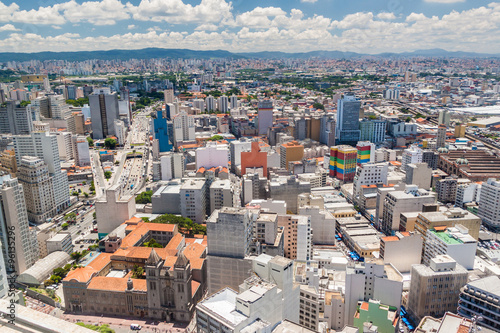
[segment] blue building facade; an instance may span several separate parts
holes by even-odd
[[[159,146],[159,152],[166,152],[171,151],[173,147],[169,139],[167,119],[163,117],[162,110],[157,111],[157,117],[153,120],[154,132],[154,138],[158,140]]]

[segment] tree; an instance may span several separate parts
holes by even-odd
[[[83,192],[83,196],[84,195],[86,199],[87,197],[88,199],[89,195],[87,192]]]
[[[69,221],[67,220],[72,220],[76,219],[77,216],[75,212],[71,212],[69,213],[64,216],[64,220]]]
[[[87,137],[87,140],[90,147],[93,147],[94,146],[94,142],[92,138],[91,137]]]
[[[117,145],[117,141],[115,139],[111,138],[106,138],[104,142],[104,146],[109,149],[114,149],[116,146]]]
[[[158,248],[163,248],[163,246],[157,242],[153,237],[150,241],[143,243],[144,248],[145,247]]]
[[[324,110],[324,105],[320,103],[314,103],[313,106],[315,109],[320,109]]]
[[[69,224],[65,222],[66,223],[64,223],[60,226],[64,229],[68,229],[66,228],[70,225]]]
[[[209,139],[207,140],[210,141],[216,141],[223,140],[224,138],[223,136],[219,135],[215,135],[213,136]]]
[[[137,204],[144,204],[151,203],[151,197],[153,193],[153,191],[146,191],[142,192],[137,196],[135,200]]]
[[[132,271],[132,278],[137,279],[144,279],[144,271],[143,267],[137,266],[139,265],[134,265]]]
[[[78,196],[79,195],[78,191],[74,191],[70,194],[73,196]]]
[[[111,171],[106,171],[105,170],[104,175],[106,179],[110,179],[112,175]]]
[[[476,117],[472,117],[471,120],[472,121],[477,121],[477,118]]]
[[[151,221],[151,223],[177,224],[179,228],[179,232],[186,234],[197,234],[206,235],[206,227],[199,224],[193,222],[191,219],[171,214],[165,214],[158,217]]]
[[[368,118],[372,120],[378,119],[377,118],[377,116],[373,115],[369,115]]]
[[[24,100],[20,102],[20,107],[25,107],[30,104],[31,104],[31,101],[26,101]]]

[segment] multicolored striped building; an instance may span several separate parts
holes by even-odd
[[[360,165],[366,163],[373,162],[375,162],[371,160],[375,150],[375,145],[372,143],[368,141],[361,141],[356,144],[357,151],[357,164]]]
[[[345,182],[353,180],[356,172],[357,153],[357,149],[353,147],[346,145],[337,146],[331,147],[330,152],[330,164],[329,168],[330,172],[330,176],[338,179]]]

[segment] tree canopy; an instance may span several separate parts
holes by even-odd
[[[186,234],[195,234],[206,235],[206,227],[199,224],[193,222],[191,219],[171,214],[165,214],[160,216],[149,222],[154,223],[177,224],[179,228],[179,232]]]

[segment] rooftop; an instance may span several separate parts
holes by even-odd
[[[492,294],[500,296],[500,278],[496,276],[490,276],[485,278],[470,282],[468,284],[469,287],[476,288],[486,292]]]

